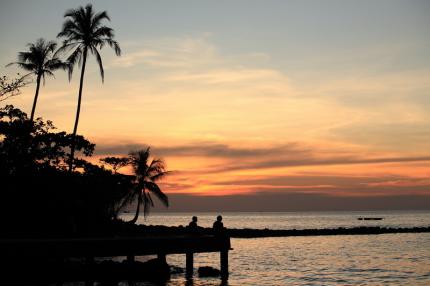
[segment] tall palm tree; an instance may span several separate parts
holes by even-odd
[[[137,196],[137,204],[135,216],[129,223],[136,223],[140,213],[140,208],[143,204],[144,216],[149,212],[149,208],[154,205],[153,201],[150,194],[155,195],[167,208],[169,204],[168,198],[161,190],[157,183],[160,180],[170,173],[166,168],[164,161],[161,159],[153,159],[149,164],[150,151],[149,147],[146,149],[129,153],[129,162],[133,170],[135,179],[135,187],[132,191],[130,199],[135,200]]]
[[[64,16],[66,19],[63,25],[62,30],[56,37],[64,37],[63,45],[60,49],[61,52],[67,51],[71,52],[67,59],[69,66],[69,79],[71,78],[75,64],[81,65],[81,71],[80,82],[76,115],[73,132],[73,137],[71,147],[69,169],[72,170],[76,142],[75,141],[80,113],[84,77],[87,57],[89,52],[95,56],[99,66],[102,82],[104,82],[104,71],[101,57],[98,50],[103,48],[106,44],[115,50],[117,57],[122,53],[119,45],[114,39],[114,34],[113,29],[103,25],[103,20],[111,21],[106,11],[95,13],[91,4],[89,4],[84,7],[80,7],[76,9],[67,10]]]
[[[65,69],[69,66],[58,58],[54,52],[57,46],[57,43],[53,41],[48,41],[48,42],[41,38],[38,38],[35,43],[29,43],[28,46],[29,47],[28,51],[18,53],[18,61],[8,64],[7,66],[16,64],[21,68],[29,73],[23,76],[23,78],[32,75],[36,75],[36,89],[32,108],[31,112],[30,121],[33,122],[36,107],[38,98],[41,79],[45,84],[45,75],[54,76],[53,72],[58,69]]]

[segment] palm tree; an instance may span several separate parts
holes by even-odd
[[[122,53],[118,43],[114,39],[113,29],[103,25],[102,23],[104,19],[111,21],[106,11],[95,13],[91,4],[89,4],[84,7],[80,7],[76,9],[67,10],[64,16],[66,19],[63,24],[62,31],[56,36],[66,38],[64,41],[60,51],[72,51],[67,59],[69,66],[69,80],[72,76],[74,65],[78,62],[81,66],[81,71],[80,82],[76,115],[73,132],[73,138],[76,138],[77,129],[79,120],[81,104],[84,77],[87,57],[89,52],[95,56],[99,66],[102,82],[104,82],[104,71],[101,57],[98,50],[103,48],[106,44],[115,50],[117,57]],[[75,148],[75,139],[72,139],[69,169],[72,171]]]
[[[153,201],[150,194],[155,195],[167,208],[169,204],[168,198],[161,190],[157,183],[160,180],[170,173],[166,168],[164,161],[161,159],[153,159],[149,164],[150,151],[149,147],[146,149],[129,153],[129,162],[132,167],[134,174],[134,183],[135,187],[132,191],[130,199],[135,200],[137,196],[137,204],[135,216],[129,223],[136,223],[140,213],[140,206],[143,205],[145,217],[149,211],[149,208],[154,205]]]
[[[36,89],[32,109],[30,118],[30,122],[33,122],[36,107],[39,93],[41,79],[43,79],[43,83],[45,84],[45,75],[54,76],[53,72],[58,69],[67,69],[67,64],[63,62],[58,58],[54,52],[57,46],[57,43],[53,41],[48,41],[48,42],[41,38],[40,38],[34,43],[28,43],[29,50],[18,54],[18,62],[14,62],[7,65],[8,66],[15,64],[29,73],[23,76],[23,78],[32,75],[36,75]]]

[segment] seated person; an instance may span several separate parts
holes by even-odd
[[[213,224],[213,231],[216,233],[220,233],[224,231],[225,230],[222,222],[222,217],[220,214],[218,217],[217,215],[217,219]]]
[[[188,228],[191,232],[197,232],[199,228],[197,224],[198,219],[197,216],[193,216],[192,219],[193,220],[189,223]]]

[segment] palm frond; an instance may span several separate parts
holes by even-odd
[[[52,53],[56,50],[57,44],[55,41],[49,41],[46,45],[46,50],[45,48],[46,53],[45,54],[47,55]]]
[[[69,42],[65,40],[62,45],[62,46],[57,49],[57,50],[53,55],[54,58],[58,57],[58,56],[63,54],[70,50],[83,43],[77,42]]]
[[[147,149],[130,152],[129,156],[132,168],[137,176],[144,177],[146,176],[148,165],[148,161],[150,154],[150,148],[148,147]]]
[[[123,199],[120,204],[119,208],[122,209],[127,206],[129,205],[136,200],[136,196],[138,196],[138,192],[134,191],[136,190],[131,190],[133,191],[128,192],[126,196]]]
[[[75,14],[79,12],[79,9],[69,9],[64,13],[64,17],[71,17],[73,18]]]
[[[91,52],[96,56],[96,60],[99,66],[100,73],[102,80],[103,84],[104,82],[104,70],[102,61],[101,57],[99,53],[95,47],[91,46]]]
[[[50,76],[55,77],[53,72],[50,70],[44,70],[42,74],[43,77],[46,75]]]
[[[82,56],[83,54],[82,47],[80,46],[78,46],[69,56],[67,59],[69,82],[71,79],[72,75],[75,64],[77,63]]]
[[[103,37],[112,38],[114,36],[113,31],[113,29],[106,26],[101,26],[103,27],[100,27],[94,31],[94,37],[97,38]]]
[[[152,199],[149,194],[150,193],[143,193],[142,197],[143,199],[144,217],[147,217],[150,211],[150,207],[152,206],[152,207],[154,206],[153,203]]]
[[[92,29],[97,28],[98,24],[99,26],[101,22],[104,18],[105,19],[109,21],[110,21],[110,17],[108,15],[106,11],[102,11],[104,12],[100,12],[94,15],[91,22],[91,27],[94,28]]]
[[[156,182],[164,178],[164,177],[173,173],[173,171],[163,171],[165,172],[160,172],[156,174],[151,176],[150,179],[152,182]]]
[[[76,9],[70,9],[63,15],[66,19],[63,24],[62,31],[56,36],[66,38],[63,43],[58,52],[69,50],[73,50],[72,54],[69,57],[69,61],[72,66],[69,68],[69,72],[73,72],[73,66],[76,62],[80,63],[83,58],[75,53],[78,48],[82,53],[85,49],[90,51],[95,56],[98,63],[103,83],[104,81],[104,70],[101,57],[98,50],[102,48],[106,43],[112,48],[118,56],[122,53],[119,44],[113,39],[114,35],[112,28],[102,25],[102,21],[105,19],[111,21],[105,10],[96,14],[91,4],[89,4],[84,7],[80,7]],[[69,79],[71,76],[69,73]]]
[[[64,69],[63,64],[64,64],[60,59],[55,56],[54,52],[58,44],[54,41],[47,41],[42,38],[38,38],[35,43],[28,43],[28,51],[18,53],[18,61],[7,65],[8,66],[15,64],[21,68],[34,74],[39,75],[45,80],[45,73],[50,76],[52,75],[52,72],[60,68]]]
[[[35,74],[37,70],[37,68],[34,64],[30,63],[18,62],[14,62],[7,65],[8,66],[15,64],[17,65],[24,70],[29,71]]]
[[[19,52],[18,55],[18,61],[21,62],[33,62],[35,61],[35,57],[34,53],[30,52]]]
[[[118,43],[114,40],[110,39],[106,39],[106,41],[110,47],[114,49],[115,50],[115,54],[118,56],[122,55],[121,54],[121,49]]]
[[[167,207],[169,206],[169,202],[168,198],[161,190],[158,185],[152,182],[148,182],[144,185],[146,185],[147,190],[153,194]]]
[[[149,192],[144,193],[146,194],[146,198],[147,197],[151,207],[154,207],[155,205],[151,196]]]
[[[45,64],[45,70],[53,71],[59,69],[61,69],[66,70],[68,67],[68,63],[62,61],[56,58],[52,58],[54,59],[48,60]]]

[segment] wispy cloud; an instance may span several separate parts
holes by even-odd
[[[397,163],[420,162],[430,162],[430,156],[426,156],[424,157],[392,157],[370,158],[363,158],[346,157],[322,159],[314,158],[304,158],[297,160],[281,159],[283,160],[273,159],[266,160],[259,162],[244,163],[205,170],[205,172],[221,172],[243,170],[278,168],[313,166],[347,165],[363,165],[376,164]]]
[[[232,146],[215,142],[203,142],[199,144],[193,144],[166,146],[154,146],[153,155],[163,157],[172,162],[177,173],[169,178],[162,186],[170,193],[192,193],[198,195],[227,195],[266,192],[317,193],[338,196],[374,196],[396,194],[430,195],[430,182],[425,176],[425,167],[430,161],[430,156],[392,156],[351,152],[344,151],[338,152],[334,149],[329,149],[296,142],[277,146],[256,147]],[[118,146],[112,145],[98,146],[98,154],[104,153],[123,154],[127,150],[145,146],[136,144],[124,144]],[[412,173],[390,172],[389,166],[402,166],[406,164],[418,168],[419,164],[423,164],[423,172]],[[310,170],[326,170],[321,175]],[[378,172],[376,166],[381,166],[386,171]],[[179,162],[179,168],[175,168],[175,162]],[[192,161],[200,162],[193,166]],[[351,166],[357,166],[353,172]],[[338,169],[329,169],[334,167]]]
[[[383,156],[352,154],[348,154],[337,153],[335,149],[330,152],[308,144],[298,143],[294,142],[287,144],[275,146],[261,147],[240,147],[214,142],[203,142],[196,144],[179,145],[167,146],[154,146],[152,151],[160,156],[185,157],[211,157],[228,159],[235,161],[238,159],[253,159],[250,161],[239,161],[233,166],[220,169],[223,171],[238,169],[253,169],[283,167],[327,165],[375,164],[410,162],[423,162],[430,161],[430,156]],[[146,147],[149,145],[143,144],[132,143],[130,144],[106,145],[102,144],[97,145],[97,154],[101,155],[106,154],[125,154],[132,150]]]
[[[306,154],[311,151],[308,148],[297,143],[291,143],[280,146],[275,146],[263,148],[251,147],[248,148],[232,146],[225,144],[213,142],[202,142],[193,144],[170,146],[153,146],[153,152],[159,154],[159,156],[188,156],[193,157],[197,156],[212,157],[236,159],[237,158],[245,158],[245,157],[257,159],[268,156],[295,156]],[[146,144],[130,144],[108,145],[99,144],[97,147],[97,154],[123,154],[133,149],[143,148],[147,146]]]
[[[122,57],[113,59],[109,66],[113,67],[128,68],[132,66],[141,65],[149,67],[166,68],[170,69],[181,68],[194,68],[221,61],[221,57],[217,56],[215,47],[208,41],[208,35],[202,35],[197,37],[171,38],[166,38],[154,39],[150,41],[145,41],[134,46],[138,48],[129,47],[130,51],[125,53]]]
[[[168,80],[177,81],[187,81],[196,82],[204,84],[234,83],[241,82],[248,82],[263,81],[267,83],[268,80],[273,81],[287,81],[286,77],[278,71],[269,69],[255,69],[237,68],[232,69],[215,70],[199,73],[182,73],[173,75],[167,78]]]
[[[111,64],[112,67],[121,67],[126,68],[142,63],[150,63],[160,57],[160,53],[158,51],[147,49],[142,49],[142,50],[130,53],[127,54],[121,57],[117,58],[114,59]]]

